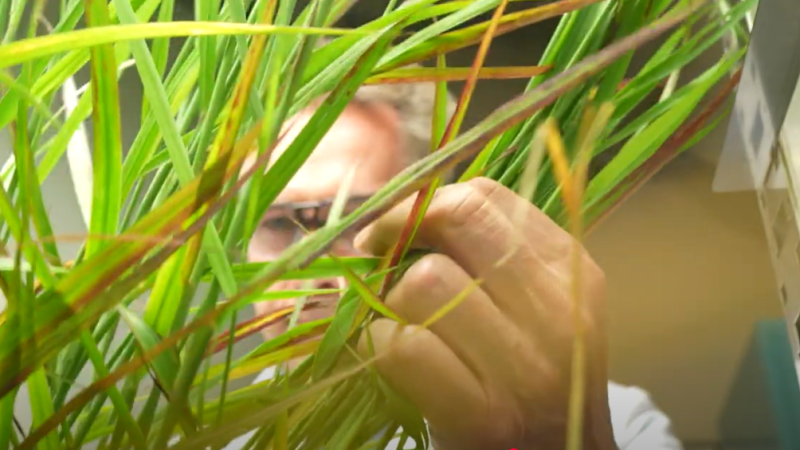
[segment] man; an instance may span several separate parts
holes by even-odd
[[[573,327],[569,289],[572,237],[527,201],[492,180],[480,179],[441,188],[431,203],[414,244],[434,250],[411,267],[386,298],[387,305],[411,324],[405,328],[388,319],[377,320],[370,329],[376,353],[389,349],[375,364],[383,377],[420,408],[429,425],[435,450],[565,449]],[[272,260],[303,234],[297,223],[312,229],[324,224],[329,206],[345,179],[351,179],[349,209],[372,194],[410,163],[427,155],[430,148],[430,127],[434,93],[430,84],[364,86],[275,202],[251,240],[247,255],[250,261]],[[604,283],[601,271],[585,253],[582,260],[588,380],[583,448],[590,450],[680,450],[680,442],[672,435],[668,418],[653,405],[644,391],[607,382]],[[343,236],[330,250],[337,255],[384,254],[396,240],[413,202],[412,197],[356,235]],[[480,277],[483,281],[455,309],[426,329],[415,327]],[[325,317],[334,313],[337,295],[308,299],[316,307],[300,314],[300,323]],[[289,121],[288,133],[274,153],[273,161],[285,150],[313,114],[313,105]],[[262,315],[292,305],[293,301],[256,304],[256,312]],[[281,334],[288,327],[288,320],[263,331],[267,340]],[[315,289],[343,287],[340,279],[315,280]],[[298,281],[277,282],[273,289],[299,289]],[[228,447],[236,448],[246,442],[245,436]]]

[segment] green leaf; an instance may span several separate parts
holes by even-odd
[[[155,22],[132,25],[109,25],[50,35],[22,40],[0,47],[0,68],[8,67],[38,58],[69,50],[94,47],[112,43],[132,40],[188,36],[243,35],[294,34],[323,35],[345,35],[362,33],[348,30],[325,28],[280,26],[249,24],[240,24],[224,22],[182,22],[160,23]]]
[[[100,448],[133,446],[123,419],[112,407],[103,408],[112,387],[124,379],[123,400],[132,410],[142,406],[138,424],[146,435],[160,434],[148,442],[158,448],[164,434],[171,440],[176,418],[187,435],[176,447],[219,446],[244,428],[264,431],[255,441],[266,445],[278,438],[294,449],[310,438],[326,448],[361,448],[387,424],[396,420],[375,400],[381,389],[368,376],[344,374],[326,378],[363,325],[374,315],[358,297],[359,289],[374,306],[382,303],[369,288],[380,262],[377,258],[341,259],[350,269],[338,268],[334,259],[321,257],[342,233],[368,223],[431,180],[439,172],[494,144],[480,167],[519,171],[508,176],[512,186],[528,164],[524,152],[537,122],[555,108],[569,123],[589,99],[590,85],[605,78],[609,64],[677,25],[693,12],[684,5],[673,10],[684,15],[655,22],[585,58],[614,37],[613,11],[625,4],[616,1],[568,17],[547,56],[564,67],[532,79],[529,90],[427,158],[409,167],[358,209],[291,246],[272,262],[236,265],[243,252],[242,231],[255,229],[262,215],[338,117],[357,87],[386,75],[377,63],[396,64],[424,50],[446,48],[442,36],[459,37],[466,19],[498,2],[481,1],[435,4],[452,9],[447,27],[432,32],[428,26],[415,44],[407,39],[388,52],[389,40],[410,23],[433,10],[431,1],[408,2],[364,27],[312,52],[314,40],[296,30],[254,40],[252,27],[200,49],[197,38],[188,38],[164,82],[163,50],[150,56],[141,33],[114,44],[118,61],[124,47],[131,47],[145,88],[149,106],[122,167],[120,196],[128,206],[113,220],[119,235],[96,253],[81,252],[75,266],[67,269],[26,256],[26,262],[52,271],[55,283],[37,296],[35,326],[12,337],[4,335],[0,349],[0,391],[7,393],[49,360],[58,361],[52,374],[65,380],[54,384],[55,411],[30,433],[20,448],[32,450],[42,438],[55,433],[61,446],[78,447],[88,439],[101,439]],[[236,323],[239,310],[257,301],[313,294],[313,290],[266,291],[277,280],[325,275],[347,273],[351,285],[334,318],[299,326],[245,357],[203,370],[212,353],[228,349],[255,329],[254,323]],[[149,290],[143,332],[153,341],[148,348],[130,331],[129,352],[114,350],[108,364],[109,374],[67,396],[62,386],[75,380],[89,358],[73,351],[82,332],[88,331],[99,350],[89,362],[104,361],[114,329],[101,333],[107,319],[124,316],[114,308]],[[74,38],[77,33],[67,29],[52,34],[51,41],[27,40],[35,52],[18,58],[28,63],[41,50],[41,59],[31,63],[33,80],[49,79],[36,89],[21,79],[34,97],[49,106],[49,96],[60,86],[53,68],[64,67],[71,77],[94,45],[111,45],[119,36],[106,36],[62,50],[35,46]],[[242,189],[238,165],[258,145],[262,158],[274,144],[285,118],[319,93],[328,97],[303,133],[249,191]],[[295,1],[258,0],[248,21],[262,20],[271,5],[279,6],[276,26],[325,24],[348,7],[349,0],[313,0],[296,20]],[[256,388],[235,389],[226,382],[301,353],[313,351],[315,356],[286,380]],[[156,368],[164,355],[173,355],[173,383],[164,392],[172,401],[176,386],[186,387],[175,404],[160,402],[160,391],[135,401],[134,392],[148,366],[166,386]],[[46,173],[60,160],[59,148],[74,132],[63,131],[61,140],[41,143],[41,115],[36,114],[31,130],[32,155],[44,156]],[[25,166],[8,165],[4,177],[8,192],[0,206],[24,231],[17,202]],[[154,0],[114,0],[122,22],[148,21],[130,14]],[[419,443],[425,439],[424,423],[414,409],[406,409],[403,427]],[[234,0],[219,10],[219,20],[243,20],[243,2]],[[67,121],[72,128],[84,120],[92,107],[88,96]],[[35,341],[38,354],[15,362],[14,349]],[[203,282],[211,282],[211,290],[196,310],[190,302]],[[243,64],[249,41],[257,49],[264,42],[264,54]],[[534,20],[528,15],[500,17],[499,34],[516,19]],[[554,185],[544,178],[533,186],[544,197]],[[202,428],[195,432],[188,406],[196,406]],[[25,265],[16,262],[14,272],[0,270],[0,278],[25,273]],[[659,121],[670,110],[663,105],[649,117]],[[15,94],[14,117],[18,102],[33,110],[24,95]],[[221,386],[223,394],[215,403],[207,395]],[[202,3],[205,12],[216,11],[214,0]],[[287,419],[282,432],[276,431],[278,416]],[[140,25],[123,25],[104,30],[129,30]],[[560,8],[579,5],[573,0],[558,2]],[[68,10],[80,0],[65,0],[63,8]],[[368,63],[347,72],[359,59]],[[172,34],[154,36],[164,44]],[[217,329],[224,324],[236,338]],[[204,244],[197,246],[197,233],[203,233]],[[290,339],[311,337],[299,345]],[[252,82],[236,84],[243,77],[252,77]],[[344,399],[337,404],[325,403],[332,398]],[[414,6],[416,16],[403,16]],[[157,107],[153,91],[162,99]],[[134,341],[142,350],[135,356]],[[384,59],[395,50],[396,59]]]
[[[606,166],[591,180],[586,189],[585,194],[587,200],[584,208],[589,208],[596,202],[600,200],[614,187],[658,150],[661,146],[686,119],[693,111],[702,98],[719,79],[726,74],[744,52],[740,51],[717,64],[691,84],[687,88],[683,95],[673,97],[670,108],[664,112],[661,116],[650,123],[630,139],[626,143],[612,161]]]
[[[34,270],[37,277],[44,285],[51,286],[55,283],[55,279],[45,258],[38,246],[30,245],[30,237],[26,235],[25,228],[25,224],[21,219],[19,214],[12,203],[6,190],[0,185],[0,213],[12,236],[18,242],[23,243],[22,250],[28,260],[33,262],[32,270]],[[23,158],[24,163],[22,164],[19,175],[21,179],[22,189],[22,196],[19,201],[23,203],[23,208],[28,209],[24,202],[28,199],[25,196],[28,189],[24,187],[27,185],[30,175],[27,171],[32,164],[29,159]],[[23,262],[20,259],[19,264],[12,260],[10,266],[11,271],[17,267],[22,267]],[[21,133],[18,137],[18,141],[22,139]],[[8,259],[4,259],[8,263]]]
[[[143,83],[146,96],[151,106],[151,111],[156,120],[163,135],[172,163],[183,183],[187,183],[194,177],[184,144],[172,115],[166,91],[160,80],[160,75],[152,56],[144,40],[135,39],[130,44],[132,52],[136,61],[136,66]],[[113,0],[119,12],[121,23],[131,26],[140,26],[129,0]]]
[[[432,38],[397,57],[394,61],[382,63],[378,70],[394,69],[407,64],[421,62],[440,54],[444,54],[468,47],[480,41],[489,25],[489,20],[481,23],[448,32]],[[532,24],[562,15],[604,0],[563,0],[520,11],[505,14],[501,19],[495,37],[505,34]],[[438,8],[445,8],[452,4],[461,2],[448,2],[448,3],[426,8],[422,13],[412,17],[410,21],[412,22],[422,15],[433,15]],[[489,11],[492,6],[488,5],[483,11]]]
[[[180,363],[177,351],[170,349],[153,359],[150,365],[160,386],[171,405],[175,402],[172,392],[180,370]],[[161,339],[158,335],[146,322],[120,304],[117,309],[123,319],[131,330],[142,352],[146,353],[161,343]],[[176,419],[187,432],[193,432],[197,426],[196,421],[187,404],[176,406],[174,413],[178,415]]]
[[[141,318],[120,304],[117,308],[121,318],[126,322],[142,351],[149,351],[160,343],[161,339],[157,333]],[[157,357],[152,361],[151,366],[162,386],[169,392],[176,379],[180,363],[177,352],[173,351],[166,351]]]
[[[103,45],[91,50],[91,82],[94,108],[92,116],[94,125],[93,162],[93,192],[91,221],[88,232],[95,236],[110,236],[116,234],[122,203],[121,180],[122,151],[121,140],[121,121],[115,57],[113,46]],[[110,21],[107,5],[103,0],[86,0],[89,31],[108,25]],[[86,256],[92,256],[108,245],[108,241],[104,239],[90,239],[86,246]]]
[[[314,357],[312,372],[312,379],[319,380],[328,375],[329,372],[335,363],[344,345],[349,337],[359,310],[360,303],[354,291],[349,291],[339,302],[336,312],[328,329],[324,335],[319,348]]]
[[[718,82],[720,74],[715,72],[706,72],[693,80],[693,81],[677,90],[670,96],[666,99],[658,103],[632,120],[624,127],[608,138],[599,149],[598,154],[613,145],[618,143],[629,137],[648,124],[681,102],[682,98],[688,93],[692,92],[696,88],[697,84],[714,77]],[[744,56],[744,52],[739,51],[734,55],[734,59],[739,59]]]
[[[315,50],[309,61],[304,73],[304,83],[308,83],[333,64],[346,58],[345,53],[361,40],[361,36],[343,36],[332,41]],[[361,26],[357,30],[367,33],[377,33],[386,27],[393,26],[417,12],[427,10],[437,0],[415,0],[403,2],[402,7],[375,20]]]
[[[677,51],[669,52],[664,59],[649,65],[621,89],[615,98],[615,102],[619,105],[620,111],[627,111],[631,102],[635,103],[637,97],[643,90],[647,91],[657,83],[668,76],[676,68],[684,65],[696,58],[716,43],[737,23],[742,20],[747,13],[756,4],[758,0],[743,0],[730,10],[721,23],[710,23],[702,28],[689,39],[678,47]]]
[[[158,73],[162,80],[165,74],[169,49],[170,38],[158,39],[152,42],[152,53],[154,62]],[[158,22],[165,23],[171,22],[173,18],[174,0],[162,0],[159,9]],[[142,101],[142,121],[143,123],[149,111],[149,102],[145,97]]]
[[[364,399],[352,408],[353,413],[349,420],[341,424],[330,438],[329,442],[325,444],[325,448],[329,448],[333,450],[348,450],[352,448],[352,442],[355,438],[361,427],[373,412],[372,409],[376,400],[373,395],[367,394]]]
[[[10,444],[12,444],[12,436],[16,436],[16,432],[12,429],[14,422],[14,404],[17,391],[15,390],[0,399],[0,449],[7,449],[11,448]]]
[[[363,55],[357,64],[330,95],[325,99],[323,108],[317,110],[300,132],[296,138],[269,169],[265,177],[271,183],[264,183],[261,188],[258,212],[255,217],[261,218],[269,206],[288,183],[291,177],[305,161],[353,97],[356,89],[368,76],[380,56],[383,49],[398,31],[390,29],[382,34],[381,41]]]
[[[7,27],[0,28],[0,32],[3,32],[2,43],[5,45],[12,41],[16,34],[20,23],[22,21],[24,10],[25,10],[26,0],[11,0],[10,5],[6,4],[3,9],[5,10],[4,13],[11,13],[7,16],[4,16],[4,19],[8,18]]]
[[[127,431],[134,448],[138,450],[145,450],[147,447],[144,435],[132,415],[127,404],[116,386],[111,386],[108,390],[108,394],[111,399],[116,412],[120,419],[120,423]],[[91,361],[99,377],[103,377],[108,376],[109,371],[97,346],[90,333],[85,331],[81,335],[81,341],[88,354]]]
[[[149,115],[144,121],[123,165],[123,191],[129,190],[134,186],[135,180],[144,174],[147,169],[148,162],[155,158],[154,153],[162,137],[161,132],[153,115]],[[185,63],[174,68],[170,75],[174,74],[166,83],[167,94],[171,100],[170,109],[170,117],[178,112],[180,104],[185,101],[194,87],[199,73],[199,63],[196,54],[191,54]],[[169,162],[171,158],[181,159],[185,158],[176,154],[173,146],[173,154],[166,150],[161,153],[165,162]],[[157,85],[154,92],[157,96]]]
[[[281,279],[287,280],[291,279],[300,280],[324,278],[342,276],[344,272],[343,267],[346,267],[358,274],[363,274],[375,270],[378,266],[380,259],[375,257],[338,257],[339,263],[328,257],[318,257],[307,266],[301,269],[290,270],[281,275]],[[273,262],[267,261],[265,262],[256,262],[236,264],[232,266],[234,274],[237,280],[244,282],[250,281]],[[205,275],[204,280],[209,281],[211,276]]]
[[[174,321],[183,298],[184,291],[183,286],[186,281],[181,273],[183,259],[186,254],[186,248],[181,248],[158,270],[154,284],[146,306],[144,321],[153,328],[155,332],[162,336],[168,335],[172,330]]]
[[[84,48],[72,51],[61,59],[56,58],[49,70],[45,70],[51,62],[50,59],[40,59],[33,64],[32,76],[35,81],[31,87],[31,92],[38,97],[46,97],[56,90],[61,88],[65,81],[86,65],[90,57],[90,52]],[[54,30],[54,33],[66,32],[76,26],[83,14],[83,2],[76,0]],[[6,95],[0,101],[0,127],[6,126],[11,117],[12,112],[17,105],[18,98],[13,95]],[[145,0],[136,12],[140,20],[149,20],[161,0]],[[127,58],[128,48],[126,42],[115,45],[117,60],[121,61]],[[89,115],[87,111],[83,118]],[[113,10],[113,4],[109,9]]]
[[[46,377],[43,368],[33,372],[27,379],[28,389],[31,407],[32,422],[34,427],[41,425],[46,419],[52,415],[54,411]],[[44,450],[60,450],[57,433],[54,432],[49,434],[43,439],[41,447]]]
[[[396,423],[400,424],[404,433],[405,433],[415,441],[417,448],[422,449],[426,449],[430,447],[427,426],[418,409],[411,403],[398,394],[382,379],[378,378],[378,385],[387,402],[386,409]]]
[[[618,85],[623,79],[627,71],[634,53],[630,52],[629,54],[618,60],[609,67],[601,81],[594,99],[594,103],[598,105],[610,99],[616,92]],[[628,35],[640,27],[644,22],[644,11],[652,3],[648,0],[635,0],[621,3],[618,19],[620,26],[617,32],[617,37],[623,37]]]
[[[379,66],[379,70],[408,51],[422,43],[450,29],[495,7],[499,4],[500,0],[476,0],[462,8],[415,33],[409,38],[390,50],[382,57]]]
[[[285,333],[273,339],[267,340],[257,347],[246,356],[241,359],[244,361],[263,356],[279,348],[283,347],[292,341],[316,331],[324,326],[329,325],[333,320],[332,316],[324,319],[320,319],[303,323],[297,324]],[[312,295],[311,292],[305,295]]]
[[[60,120],[56,117],[54,117],[52,113],[40,98],[35,95],[25,84],[21,83],[16,80],[4,70],[0,70],[0,83],[7,86],[11,91],[24,98],[24,100],[34,106],[37,112],[61,125]]]

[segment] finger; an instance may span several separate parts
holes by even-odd
[[[449,258],[440,254],[430,254],[422,258],[411,267],[388,295],[386,305],[413,324],[421,325],[450,307],[449,311],[431,324],[429,328],[438,337],[482,380],[500,386],[521,386],[529,383],[532,377],[541,376],[545,377],[556,376],[555,369],[538,357],[539,353],[533,347],[533,342],[521,335],[519,328],[501,312],[489,297],[465,271]]]
[[[375,362],[376,368],[392,387],[416,406],[432,426],[445,433],[451,433],[458,429],[464,429],[462,424],[478,424],[487,403],[482,386],[476,377],[452,351],[431,331],[413,326],[404,327],[396,322],[386,319],[379,319],[370,324],[368,331],[369,337],[362,335],[359,345],[360,353],[371,356],[368,345],[369,338],[376,358]]]
[[[564,271],[568,274],[571,237],[530,204],[499,184],[490,180],[478,179],[471,182],[445,187],[433,199],[416,235],[415,245],[432,248],[451,257],[473,277],[483,278],[485,290],[502,311],[518,324],[536,324],[537,318],[552,318],[554,313],[568,318],[567,288]],[[407,220],[411,198],[406,203],[382,217],[360,235],[356,243],[364,250],[382,255],[396,242]],[[521,210],[526,218],[524,226],[516,226],[509,218]]]
[[[572,237],[544,213],[529,202],[497,182],[486,178],[477,178],[468,182],[446,186],[437,190],[424,218],[420,228],[425,229],[432,227],[463,228],[475,227],[475,223],[483,219],[481,208],[486,208],[489,212],[503,216],[530,241],[538,243],[536,250],[546,260],[563,258],[563,245],[570,242]],[[399,238],[412,210],[417,195],[412,195],[366,228],[357,236],[356,243],[360,249],[376,254],[384,254]],[[425,239],[425,234],[416,234],[415,247],[431,247],[434,242]],[[491,203],[491,208],[483,203]]]

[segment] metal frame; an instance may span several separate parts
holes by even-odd
[[[761,0],[758,6],[755,19],[751,24],[751,38],[729,125],[726,141],[714,181],[714,191],[756,190],[766,234],[795,360],[800,362],[800,97],[800,20],[800,0]]]

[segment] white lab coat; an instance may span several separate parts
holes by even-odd
[[[646,391],[636,387],[609,382],[608,390],[610,411],[614,437],[619,450],[683,450],[681,443],[673,433],[670,420],[664,413],[657,408]],[[251,432],[232,440],[224,450],[240,450],[249,439],[254,432]],[[254,383],[262,382],[273,376],[274,369],[266,369],[256,379]],[[390,442],[386,450],[397,450],[398,438]],[[409,439],[404,449],[413,448],[414,442]]]

